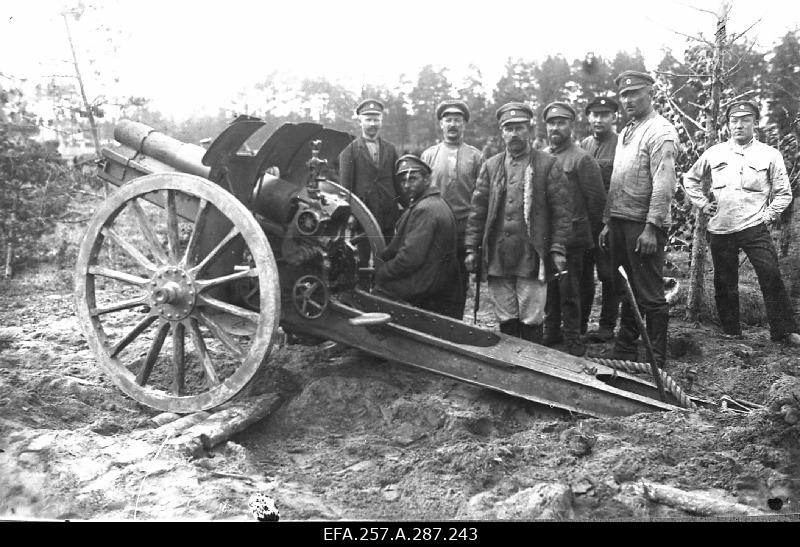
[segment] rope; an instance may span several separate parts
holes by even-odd
[[[616,360],[593,357],[588,359],[594,362],[611,368],[615,370],[619,369],[629,373],[637,373],[652,374],[651,364],[624,360]],[[675,381],[661,369],[657,369],[665,389],[669,391],[675,398],[679,402],[679,406],[690,409],[697,409],[696,405]]]

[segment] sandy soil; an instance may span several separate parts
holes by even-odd
[[[374,358],[353,349],[283,345],[272,351],[267,371],[254,387],[254,393],[279,393],[283,401],[276,412],[203,457],[191,460],[155,435],[154,412],[116,390],[96,364],[74,317],[69,272],[51,271],[3,282],[0,294],[0,518],[89,519],[253,519],[247,502],[257,492],[273,497],[284,519],[620,519],[685,518],[695,513],[650,500],[642,492],[642,482],[672,486],[719,501],[744,505],[756,515],[796,514],[800,487],[800,356],[771,342],[764,327],[747,327],[745,340],[725,340],[714,325],[690,325],[672,319],[670,374],[686,388],[689,369],[697,371],[691,393],[717,402],[724,395],[765,406],[748,414],[707,410],[645,414],[615,419],[589,419],[569,415],[422,371]],[[491,313],[482,312],[481,319],[491,328]]]

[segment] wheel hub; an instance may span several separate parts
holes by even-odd
[[[181,268],[175,267],[165,267],[156,272],[150,283],[150,292],[151,308],[157,312],[162,318],[172,321],[178,321],[187,317],[194,308],[197,294],[191,275]]]

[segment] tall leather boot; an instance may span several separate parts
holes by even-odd
[[[656,312],[651,312],[647,314],[647,330],[653,349],[654,358],[658,367],[662,369],[666,367],[668,339],[668,326],[669,316],[668,311],[658,311]]]
[[[521,323],[517,318],[506,321],[500,323],[500,331],[505,334],[516,337],[520,337],[520,327]]]
[[[542,344],[542,332],[543,328],[541,324],[539,325],[528,325],[524,323],[520,323],[520,337],[525,340],[538,344]]]
[[[637,340],[640,334],[632,309],[627,301],[623,301],[620,317],[620,326],[615,343],[612,349],[602,352],[599,356],[607,359],[637,361],[638,355]]]

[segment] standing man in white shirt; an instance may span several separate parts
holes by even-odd
[[[709,217],[709,243],[713,263],[716,306],[724,332],[734,337],[740,337],[738,281],[739,277],[738,250],[744,250],[756,273],[764,299],[772,340],[784,342],[791,346],[800,347],[800,337],[791,307],[791,303],[782,280],[777,255],[768,227],[792,201],[792,194],[781,152],[754,139],[754,131],[759,115],[758,105],[749,101],[737,101],[728,106],[727,115],[731,138],[726,142],[717,144],[707,149],[684,177],[684,187],[692,203]],[[708,198],[701,192],[701,181],[711,178],[711,190]]]

